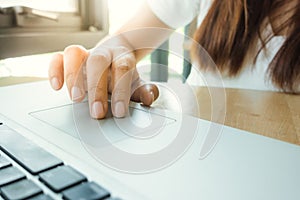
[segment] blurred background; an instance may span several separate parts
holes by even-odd
[[[10,84],[15,81],[19,82],[26,81],[44,79],[47,77],[49,61],[55,51],[62,51],[68,44],[81,44],[88,48],[92,47],[102,38],[106,35],[114,32],[135,13],[144,0],[50,0],[0,0],[0,85]],[[160,81],[164,82],[177,81],[184,82],[186,75],[184,71],[184,64],[182,56],[174,55],[168,52],[160,52],[158,51],[144,58],[137,66],[143,78],[147,80]],[[184,41],[173,41],[172,36],[166,45],[172,48],[172,43],[177,42],[184,43]],[[184,26],[176,31],[184,34]],[[181,52],[184,53],[184,48]],[[10,82],[7,82],[8,78]]]

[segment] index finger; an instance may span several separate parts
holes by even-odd
[[[131,94],[131,85],[134,72],[134,70],[136,62],[134,55],[126,49],[123,49],[122,47],[120,48],[114,52],[114,57],[115,59],[112,64],[112,80],[113,88],[111,100],[112,108],[112,112],[115,117],[123,117],[125,116],[127,112]]]

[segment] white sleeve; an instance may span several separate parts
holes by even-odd
[[[155,15],[163,22],[167,25],[175,29],[185,25],[192,21],[199,13],[200,5],[200,0],[147,0],[149,6]]]

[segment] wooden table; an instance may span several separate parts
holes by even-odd
[[[236,128],[252,132],[291,143],[300,145],[300,95],[294,95],[275,92],[238,89],[227,89],[213,88],[217,92],[224,92],[225,96],[225,101],[222,99],[215,100],[215,102],[225,102],[225,110],[220,111],[225,113],[224,124]],[[212,101],[212,95],[208,92],[212,90],[205,87],[191,87],[185,84],[178,85],[178,83],[174,84],[169,84],[166,86],[160,86],[161,95],[154,105],[178,111],[198,117],[202,119],[211,120],[212,116],[212,108],[214,107]],[[218,118],[211,121],[222,122]]]

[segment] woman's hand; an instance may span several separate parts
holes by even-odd
[[[130,99],[136,102],[140,102],[149,107],[159,94],[158,89],[154,84],[146,84],[140,78],[136,68],[136,60],[134,52],[120,36],[113,39],[108,39],[89,51],[81,46],[76,45],[68,46],[63,53],[58,53],[54,55],[50,63],[49,72],[49,80],[53,89],[57,90],[61,89],[65,81],[71,99],[75,102],[79,102],[83,100],[87,91],[91,117],[98,119],[104,118],[108,109],[108,93],[112,94],[111,98],[112,112],[115,117],[124,117],[128,109],[128,105]]]

